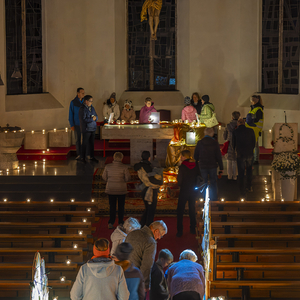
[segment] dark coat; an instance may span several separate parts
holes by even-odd
[[[93,106],[91,106],[91,110],[90,112],[89,108],[85,105],[84,104],[80,107],[79,112],[80,128],[82,133],[91,132],[95,132],[97,128],[97,123],[95,122],[99,119],[98,118],[97,114]],[[96,116],[96,121],[94,121],[92,116]]]
[[[152,267],[151,274],[151,283],[150,296],[150,300],[167,300],[169,297],[169,293],[166,279],[164,276],[163,268],[156,262],[155,262]]]
[[[244,125],[240,125],[233,133],[233,147],[236,151],[238,159],[239,158],[249,158],[253,157],[254,150],[256,142],[254,131],[250,128],[248,128]]]
[[[191,103],[194,108],[196,108],[197,112],[197,114],[200,114],[201,113],[202,105],[201,100],[198,101],[197,104],[195,104],[193,99],[192,98]]]
[[[134,166],[134,170],[137,171],[141,169],[142,168],[144,169],[146,173],[148,173],[152,172],[153,168],[151,164],[148,160],[141,160],[141,162],[135,164]],[[158,180],[153,176],[149,177],[149,179],[150,183],[161,185],[163,183],[162,180]]]
[[[223,170],[223,166],[222,157],[220,149],[219,144],[216,140],[209,136],[205,136],[204,138],[197,143],[194,154],[194,159],[199,162],[200,170],[203,169],[211,169],[219,167],[220,170]]]
[[[183,195],[191,194],[189,195],[195,194],[195,189],[197,182],[197,176],[200,175],[199,169],[197,163],[195,162],[190,162],[188,158],[187,160],[183,161],[181,165],[179,166],[179,170],[177,178],[178,186],[180,186],[180,195],[185,196]]]

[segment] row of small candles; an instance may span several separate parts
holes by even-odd
[[[265,197],[267,198],[263,198],[262,197],[261,202],[265,202],[265,201],[269,202],[270,201],[269,197]],[[220,202],[221,200],[221,202],[225,202],[225,198],[221,198]],[[204,202],[204,199],[202,198],[199,199],[200,202]],[[241,198],[240,201],[243,202],[246,200],[243,198]],[[285,201],[283,197],[281,200],[281,202],[284,202]]]
[[[45,134],[46,132],[44,128],[42,131],[42,134]],[[70,131],[69,130],[66,126],[65,131],[66,132]],[[54,127],[53,132],[57,132],[57,129],[55,128]],[[32,129],[31,134],[34,134],[36,132],[33,130]]]
[[[74,203],[76,201],[74,200],[76,199],[72,198],[71,197],[70,202]],[[3,202],[7,202],[8,200],[9,199],[5,198],[4,197]],[[31,200],[30,198],[26,198],[28,199],[26,200],[28,203],[32,201]],[[50,200],[51,204],[52,202],[53,204],[54,200],[52,197]],[[91,208],[86,208],[86,209],[89,213],[91,210]],[[95,201],[95,199],[91,199],[91,202],[94,203]]]

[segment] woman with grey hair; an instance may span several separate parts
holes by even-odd
[[[168,278],[167,278],[170,295],[172,300],[202,300],[205,292],[205,280],[204,271],[202,266],[196,262],[198,258],[194,251],[187,249],[180,254],[179,261],[168,269]]]
[[[124,242],[127,235],[131,232],[131,231],[142,228],[139,222],[136,218],[130,217],[126,219],[123,225],[119,225],[113,232],[110,238],[112,242],[111,253],[112,256],[115,256],[115,252],[117,248],[118,245]]]
[[[127,191],[127,183],[131,178],[129,171],[127,166],[122,163],[123,155],[121,152],[115,152],[113,158],[113,162],[107,165],[104,170],[102,176],[103,180],[107,182],[106,186],[105,193],[108,194],[109,199],[110,211],[110,218],[108,222],[108,229],[114,229],[114,225],[116,217],[116,204],[118,201],[118,220],[119,224],[123,224],[125,200],[125,198]]]

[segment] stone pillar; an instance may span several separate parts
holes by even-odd
[[[48,132],[44,131],[38,131],[26,132],[25,135],[24,145],[24,149],[29,150],[44,150],[48,148]]]
[[[156,140],[156,158],[160,163],[161,167],[165,167],[166,158],[167,154],[167,148],[169,144],[170,140],[162,139],[158,139],[160,140]]]
[[[69,129],[66,133],[66,130],[52,130],[48,132],[49,138],[49,147],[70,147],[71,145],[71,133]]]
[[[130,139],[130,163],[132,166],[136,163],[137,163],[141,161],[141,156],[142,152],[146,150],[150,152],[151,156],[151,160],[153,160],[153,140],[151,139]]]

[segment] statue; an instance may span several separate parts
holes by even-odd
[[[151,40],[157,40],[156,34],[159,22],[159,17],[162,6],[162,0],[146,0],[143,5],[141,15],[141,22],[148,19],[147,18],[147,11],[149,15],[149,23],[151,35]]]

